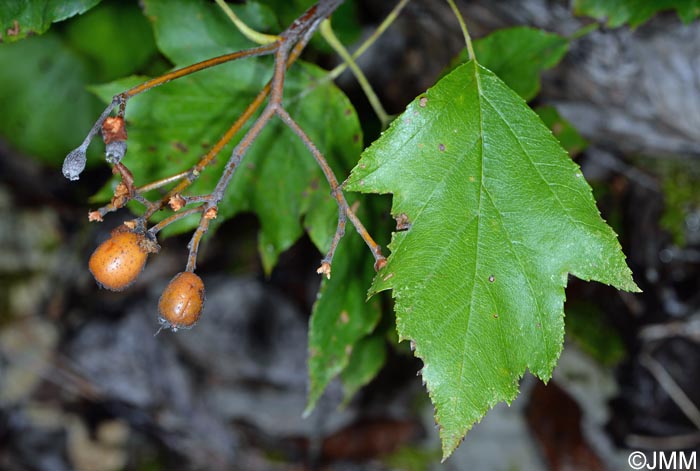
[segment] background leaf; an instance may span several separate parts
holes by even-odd
[[[183,66],[212,57],[251,47],[257,46],[242,35],[223,12],[215,4],[193,0],[144,0],[145,13],[152,22],[158,47],[173,63]],[[243,5],[229,5],[244,22],[253,28],[265,31],[272,25],[277,24],[277,19],[271,10],[258,2],[251,1]]]
[[[68,24],[64,35],[69,44],[83,56],[95,70],[93,81],[104,81],[127,75],[150,66],[149,62],[153,60],[157,51],[151,26],[136,4],[106,2],[105,3],[74,19]]]
[[[601,219],[589,188],[576,164],[572,162],[534,112],[493,73],[473,61],[459,67],[416,100],[365,153],[347,181],[347,190],[393,194],[392,215],[404,215],[411,223],[411,229],[393,234],[387,266],[376,275],[371,293],[392,288],[400,338],[415,340],[417,354],[425,363],[422,371],[435,407],[445,457],[449,456],[472,425],[499,401],[511,401],[517,394],[518,380],[527,368],[544,380],[548,380],[562,347],[564,290],[569,272],[584,280],[594,279],[627,290],[637,290],[613,231]]]
[[[87,92],[87,86],[100,80],[112,80],[122,74],[133,73],[150,62],[156,52],[152,31],[136,5],[106,3],[94,9],[84,16],[69,22],[60,31],[52,31],[40,37],[33,37],[17,43],[0,45],[0,63],[11,65],[0,69],[0,133],[17,149],[51,164],[60,164],[67,153],[80,143],[102,109],[99,100]],[[91,155],[97,156],[100,145],[91,147]],[[101,50],[109,45],[109,55]],[[119,34],[125,30],[130,30],[128,35]],[[139,59],[131,64],[129,57]]]
[[[540,92],[540,76],[543,71],[555,67],[565,55],[569,47],[569,41],[564,37],[538,29],[529,27],[514,27],[495,31],[484,38],[474,41],[474,47],[476,56],[479,62],[495,73],[511,88],[527,101],[531,100]],[[468,60],[468,54],[466,49],[459,54],[457,62],[461,64]]]
[[[639,26],[647,21],[658,12],[666,10],[675,10],[679,17],[686,23],[692,21],[700,16],[700,0],[575,0],[574,10],[577,15],[584,15],[596,18],[601,20],[607,18],[607,25],[611,27],[617,27],[627,23],[633,27]]]
[[[13,65],[9,67],[0,67],[0,120],[0,131],[14,147],[47,162],[59,164],[68,152],[80,143],[101,110],[97,99],[84,92],[92,74],[89,65],[53,32],[41,37],[31,38],[19,43],[0,46],[0,63]],[[29,82],[33,83],[32,88],[25,85]],[[72,119],[64,119],[68,114]]]
[[[386,357],[386,340],[383,332],[376,332],[359,340],[353,348],[349,363],[342,375],[345,397],[345,402],[349,401],[359,389],[369,383],[377,374],[385,363]]]
[[[552,131],[553,135],[557,138],[564,149],[568,152],[570,156],[575,157],[587,147],[588,143],[572,125],[560,115],[555,107],[551,106],[540,106],[535,109],[535,111],[545,124]]]
[[[4,0],[0,5],[0,42],[14,42],[31,35],[41,34],[48,30],[52,23],[66,19],[78,14],[83,13],[98,4],[101,0]]]

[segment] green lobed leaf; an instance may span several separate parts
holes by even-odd
[[[475,54],[481,64],[495,73],[511,88],[527,101],[531,100],[540,92],[540,73],[556,66],[568,51],[569,41],[564,37],[538,29],[529,27],[514,27],[495,31],[484,38],[474,41]],[[458,57],[457,62],[462,63],[468,61],[468,53],[466,49]]]
[[[681,20],[687,23],[700,17],[700,0],[575,0],[574,5],[575,14],[593,17],[601,20],[607,18],[607,24],[611,27],[618,27],[626,23],[633,27],[639,26],[647,21],[658,12],[668,10],[675,10]]]
[[[614,232],[602,221],[589,188],[579,169],[533,111],[493,73],[472,60],[453,71],[415,101],[363,155],[345,185],[348,190],[370,193],[393,193],[392,215],[410,222],[409,230],[393,233],[387,265],[376,276],[370,293],[392,289],[400,339],[412,339],[424,364],[422,372],[435,407],[445,458],[451,454],[474,423],[499,401],[513,401],[518,392],[518,381],[527,368],[543,380],[549,379],[562,347],[564,290],[569,272],[584,280],[595,280],[631,291],[637,290]]]
[[[64,20],[78,14],[83,13],[98,4],[101,0],[3,0],[0,4],[0,42],[12,43],[31,35],[41,34],[48,30],[52,23]]]

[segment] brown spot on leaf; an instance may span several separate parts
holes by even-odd
[[[420,107],[424,107],[427,105],[427,101],[428,101],[427,97],[423,96],[422,96],[419,101],[419,105]]]
[[[188,148],[185,144],[179,141],[174,141],[172,144],[173,148],[183,153],[187,153],[189,149]]]
[[[411,223],[408,217],[405,213],[401,213],[395,218],[396,220],[396,230],[399,231],[407,230],[411,228]]]
[[[349,321],[349,317],[348,312],[344,310],[340,314],[340,320],[343,324],[347,324]]]
[[[440,143],[438,147],[441,152],[444,152],[446,148],[444,144],[442,143]]]

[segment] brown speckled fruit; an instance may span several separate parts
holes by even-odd
[[[102,243],[92,254],[89,261],[89,269],[100,286],[113,291],[121,291],[133,283],[143,270],[148,254],[142,247],[141,241],[145,239],[143,235],[125,231],[119,232],[115,231],[111,238]]]
[[[174,277],[161,295],[158,306],[160,317],[160,321],[166,328],[170,328],[174,331],[180,329],[192,327],[198,320],[202,311],[205,299],[205,291],[203,282],[199,276],[191,272],[181,272]]]

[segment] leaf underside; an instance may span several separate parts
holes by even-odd
[[[393,193],[392,215],[410,223],[410,230],[393,233],[387,265],[376,276],[370,293],[392,289],[400,338],[413,340],[424,365],[422,372],[435,407],[445,457],[450,455],[473,424],[498,402],[514,400],[518,390],[518,381],[527,368],[544,380],[548,380],[562,347],[564,290],[569,272],[584,280],[595,280],[627,290],[637,290],[614,232],[602,221],[589,188],[579,169],[532,110],[493,73],[471,60],[453,71],[415,100],[380,139],[367,149],[346,183],[346,189],[368,193]]]

